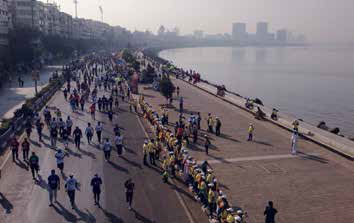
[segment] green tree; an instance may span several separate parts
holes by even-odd
[[[172,82],[167,76],[163,76],[159,84],[160,92],[166,99],[167,101],[170,98],[172,98],[172,96],[175,90],[175,87]]]

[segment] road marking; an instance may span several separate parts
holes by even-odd
[[[195,222],[190,212],[181,196],[179,192],[175,190],[173,191],[176,193],[177,197],[185,212],[188,218],[190,223],[195,223]],[[141,121],[139,116],[137,114],[136,116],[138,120],[139,124],[141,127],[144,133],[147,138],[150,138],[143,125]],[[173,179],[171,179],[174,184],[176,185],[176,181],[175,183]]]
[[[283,159],[288,159],[301,157],[299,158],[305,158],[309,156],[313,156],[318,155],[314,153],[310,153],[308,154],[303,154],[293,155],[289,154],[277,155],[270,155],[260,156],[242,157],[238,158],[222,159],[223,158],[217,159],[207,160],[209,164],[232,163],[247,161],[255,161],[264,160]],[[202,161],[201,161],[197,163],[202,163]]]

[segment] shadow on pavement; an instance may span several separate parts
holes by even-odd
[[[92,158],[92,159],[96,159],[96,156],[94,155],[95,154],[90,152],[80,149],[79,150],[82,154]]]
[[[147,218],[142,215],[137,211],[133,209],[132,211],[134,212],[135,216],[135,218],[141,222],[146,223],[155,223],[155,221],[153,221]]]
[[[115,163],[111,161],[108,161],[108,162],[111,166],[117,170],[125,172],[125,173],[129,173],[128,169],[125,168],[120,166]]]
[[[76,216],[70,212],[58,202],[56,203],[58,206],[57,208],[56,205],[53,205],[53,209],[59,214],[63,216],[66,221],[71,222],[77,222],[78,220]]]
[[[131,165],[140,169],[142,169],[142,168],[141,164],[137,163],[134,161],[132,161],[128,159],[123,156],[119,157],[124,160]]]
[[[252,140],[252,142],[256,142],[255,143],[267,146],[274,146],[272,144],[265,142],[256,140]]]
[[[66,150],[70,156],[71,155],[77,157],[81,159],[82,158],[81,154],[77,153],[72,150],[68,148]]]
[[[0,204],[2,207],[6,212],[6,214],[10,214],[13,209],[13,207],[12,203],[8,200],[7,199],[0,191]]]
[[[44,181],[41,175],[36,176],[39,178],[35,180],[35,184],[36,184],[42,188],[46,190],[47,190],[48,186],[45,180]]]
[[[80,220],[79,218],[78,220],[88,223],[94,223],[96,222],[96,218],[86,209],[85,208],[85,212],[84,212],[77,208],[74,209],[74,211],[80,216]]]
[[[318,156],[307,154],[303,152],[298,151],[297,153],[302,155],[301,158],[309,160],[311,160],[319,162],[323,164],[327,164],[328,162],[328,160],[324,158],[322,158]]]
[[[238,140],[231,137],[230,136],[223,133],[221,133],[219,137],[220,137],[233,142],[239,143],[242,142]]]
[[[15,160],[15,164],[21,168],[26,170],[27,172],[29,169],[29,168],[26,164],[19,160]]]
[[[131,153],[135,155],[138,154],[136,152],[126,147],[123,148],[129,153]]]
[[[176,185],[171,185],[171,189],[173,189],[187,197],[193,201],[195,201],[194,197],[188,192],[181,188]]]
[[[124,221],[120,218],[113,214],[102,208],[101,209],[105,215],[108,219],[108,222],[113,223],[124,223]]]

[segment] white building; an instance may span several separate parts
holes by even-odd
[[[2,47],[8,45],[8,34],[10,25],[10,21],[7,2],[6,0],[0,0],[0,47]]]

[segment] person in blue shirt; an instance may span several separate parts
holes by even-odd
[[[91,183],[91,184],[93,191],[94,198],[95,204],[96,205],[100,206],[99,202],[100,198],[101,189],[100,187],[102,183],[103,183],[101,178],[97,175],[99,174],[94,174],[96,175],[92,178]]]
[[[49,199],[50,203],[49,206],[52,207],[53,205],[53,196],[56,203],[57,201],[57,191],[60,190],[60,180],[59,176],[55,174],[55,169],[51,170],[51,174],[48,178],[48,185]]]

